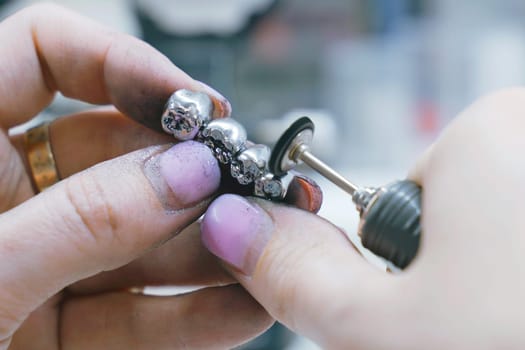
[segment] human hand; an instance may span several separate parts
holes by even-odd
[[[211,204],[202,223],[203,241],[210,250],[226,261],[225,265],[249,292],[278,320],[329,349],[521,349],[525,346],[523,300],[525,290],[524,235],[525,162],[522,157],[525,146],[525,89],[511,89],[483,98],[465,111],[453,122],[417,165],[410,177],[422,185],[422,241],[418,255],[411,265],[398,275],[385,274],[363,260],[338,228],[321,218],[299,210],[258,200],[249,202],[237,196],[224,195]]]
[[[66,10],[50,5],[39,5],[23,11],[0,23],[0,213],[0,349],[103,349],[228,348],[245,341],[266,329],[273,321],[255,301],[227,275],[200,243],[198,225],[191,223],[201,215],[219,187],[220,175],[216,160],[205,146],[195,142],[161,146],[151,146],[172,142],[173,138],[150,129],[160,129],[160,116],[165,102],[171,93],[180,88],[204,91],[214,99],[215,118],[230,114],[228,102],[214,91],[184,74],[165,57],[143,42],[101,26]],[[50,125],[50,139],[59,173],[64,180],[36,196],[24,164],[25,153],[22,137],[7,137],[7,130],[31,118],[49,103],[57,90],[70,97],[97,104],[113,104],[117,109],[93,110],[57,120]],[[186,295],[160,298],[129,292],[130,288],[147,285],[199,285],[211,287]],[[184,233],[163,244],[188,225]]]

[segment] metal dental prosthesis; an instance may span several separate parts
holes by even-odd
[[[269,159],[272,152],[268,146],[261,144],[254,144],[247,140],[247,134],[245,128],[232,118],[228,118],[212,120],[211,116],[213,109],[212,100],[204,93],[182,89],[172,94],[167,103],[161,119],[162,129],[180,141],[194,139],[203,143],[210,148],[217,159],[222,165],[229,168],[229,173],[240,185],[253,187],[253,196],[274,200],[283,200],[292,176],[285,173],[276,176],[269,171]]]

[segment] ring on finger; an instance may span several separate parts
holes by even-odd
[[[24,145],[28,163],[31,172],[31,176],[34,187],[37,192],[40,192],[53,185],[59,181],[59,176],[49,137],[49,126],[50,122],[44,122],[27,130],[24,135]]]

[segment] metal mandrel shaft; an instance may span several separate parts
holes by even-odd
[[[297,147],[293,155],[293,159],[298,159],[302,161],[310,167],[318,172],[329,180],[337,186],[342,189],[346,192],[353,196],[358,189],[358,187],[349,181],[311,153],[310,153],[308,148],[303,145],[301,147]]]

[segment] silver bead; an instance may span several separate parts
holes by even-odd
[[[269,160],[271,151],[268,146],[261,144],[255,144],[257,145],[250,146],[235,157],[237,159],[232,160],[231,169],[231,174],[241,185],[247,185],[253,182],[257,178],[262,176],[267,169],[267,165]]]
[[[163,129],[168,133],[173,134],[178,140],[186,140],[193,139],[197,134],[199,130],[204,124],[210,120],[213,110],[213,104],[209,96],[201,92],[195,92],[185,89],[181,89],[172,94],[169,99],[161,119]]]
[[[246,131],[242,125],[231,118],[212,120],[201,132],[201,137],[204,143],[205,144],[212,149],[216,158],[223,164],[227,164],[232,162],[234,156],[245,148],[247,137]]]

